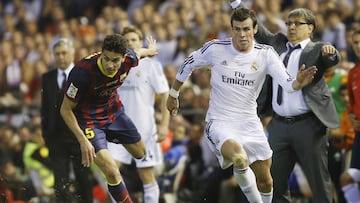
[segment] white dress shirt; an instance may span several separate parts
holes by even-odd
[[[278,87],[279,84],[273,79],[273,98],[272,102],[273,110],[278,114],[282,116],[294,116],[303,114],[309,112],[310,110],[304,99],[304,96],[302,90],[298,90],[293,92],[287,92],[283,91],[283,96],[281,106],[276,102]],[[288,63],[287,69],[288,73],[295,77],[299,70],[299,64],[300,56],[305,46],[310,42],[310,38],[300,42],[301,49],[295,49],[290,56]],[[287,45],[288,49],[279,56],[283,59],[289,50],[290,46],[297,46],[288,44]]]

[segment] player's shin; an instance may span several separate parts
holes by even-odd
[[[157,203],[159,202],[160,194],[159,186],[158,186],[157,182],[155,182],[153,183],[144,185],[143,187],[144,189],[144,203]]]
[[[133,202],[130,196],[126,187],[123,182],[118,183],[120,184],[116,184],[112,185],[108,184],[108,188],[109,192],[113,198],[115,200],[120,203],[133,203]]]
[[[261,192],[260,191],[261,198],[263,202],[264,203],[271,203],[272,201],[273,195],[273,191],[267,193]]]
[[[257,188],[256,182],[256,178],[252,170],[248,167],[244,169],[238,169],[234,167],[233,173],[238,183],[244,194],[247,198],[250,203],[260,203],[262,202],[260,194]]]

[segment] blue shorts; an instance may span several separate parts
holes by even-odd
[[[360,169],[360,131],[355,131],[355,138],[352,147],[352,157],[351,159],[350,168],[353,168]]]
[[[141,140],[141,137],[137,130],[137,129],[129,117],[122,110],[120,114],[111,125],[100,128],[88,128],[84,130],[85,134],[89,140],[93,145],[95,149],[95,153],[102,149],[107,149],[107,141],[112,142],[118,144],[130,144],[135,143]]]

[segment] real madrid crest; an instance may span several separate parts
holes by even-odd
[[[255,60],[251,65],[251,70],[256,71],[258,70],[258,66]]]

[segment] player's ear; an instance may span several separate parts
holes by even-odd
[[[307,25],[309,26],[309,33],[310,35],[314,32],[315,26],[311,24]]]
[[[258,31],[258,25],[256,24],[254,28],[254,33],[255,35]]]

